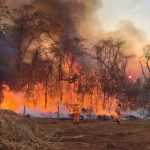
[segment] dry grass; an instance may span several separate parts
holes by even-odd
[[[19,115],[9,110],[0,110],[0,149],[14,149],[23,150],[48,149],[52,149],[55,147],[49,142],[45,141],[43,137],[39,137],[39,126],[35,119],[34,118],[26,117]],[[51,144],[51,148],[50,146]],[[53,137],[53,134],[52,135]]]

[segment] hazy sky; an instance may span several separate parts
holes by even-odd
[[[97,24],[98,24],[104,28],[108,32],[118,30],[118,25],[123,21],[127,22],[131,22],[131,28],[122,28],[123,35],[127,36],[127,41],[129,38],[129,43],[135,45],[135,49],[133,51],[131,48],[131,52],[134,51],[134,53],[139,54],[141,55],[144,44],[145,45],[144,41],[146,41],[146,44],[150,44],[150,18],[149,14],[150,8],[150,0],[101,0],[103,6],[96,11],[96,16]],[[131,72],[139,72],[139,68],[141,67],[135,67],[138,65],[138,61],[136,61],[132,60],[132,61],[130,64],[131,68]],[[134,32],[132,33],[132,24],[134,28],[135,26],[135,33],[136,31],[140,31],[143,33],[141,34],[133,34]],[[143,41],[139,38],[143,36],[144,33],[144,39]],[[140,46],[137,44],[141,44]]]
[[[150,18],[149,14],[150,6],[150,0],[102,0],[103,6],[102,8],[97,11],[97,15],[99,16],[99,19],[106,28],[111,30],[114,29],[121,20],[125,20],[133,22],[136,27],[144,31],[150,39]]]

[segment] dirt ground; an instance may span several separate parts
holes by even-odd
[[[55,134],[54,135],[53,142],[57,143],[57,141],[60,145],[60,149],[65,150],[107,150],[111,149],[126,150],[150,150],[150,122],[148,121],[138,121],[122,122],[122,124],[118,125],[114,122],[104,122],[94,121],[92,122],[88,121],[84,121],[79,124],[80,125],[75,125],[70,121],[47,121],[43,120],[38,122],[41,124],[42,128],[42,132],[48,135],[48,131],[54,130]]]
[[[23,149],[30,150],[53,150],[57,149],[62,150],[111,150],[150,150],[150,121],[123,121],[121,125],[117,125],[115,122],[109,121],[105,122],[95,121],[81,121],[81,123],[77,125],[73,124],[72,120],[57,120],[43,119],[39,119],[24,117],[22,119],[24,124],[31,126],[32,124],[32,135],[35,135],[30,139],[30,143],[25,143],[27,142],[20,139],[9,138],[11,139],[4,139],[2,134],[0,134],[0,150],[12,150],[14,149],[19,150]],[[39,144],[35,147],[36,139]],[[25,138],[21,136],[20,134],[20,138]],[[19,132],[21,132],[21,129],[19,129]],[[19,146],[22,144],[24,146]]]

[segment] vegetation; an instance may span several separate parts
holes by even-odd
[[[1,17],[0,15],[1,30],[6,33],[11,40],[18,53],[16,63],[16,80],[13,89],[17,91],[18,90],[26,92],[27,97],[29,100],[32,96],[32,100],[36,107],[35,85],[40,83],[44,86],[45,104],[45,108],[47,107],[49,98],[53,99],[57,98],[59,102],[63,100],[66,95],[65,91],[67,91],[68,99],[76,99],[80,100],[82,109],[85,109],[84,102],[87,96],[90,104],[88,108],[92,111],[93,103],[97,103],[100,99],[101,95],[103,95],[103,108],[105,109],[106,104],[110,102],[112,97],[118,99],[123,105],[125,109],[128,108],[135,109],[141,107],[147,107],[149,103],[150,97],[149,93],[150,87],[150,62],[149,64],[150,56],[150,49],[148,45],[144,50],[144,61],[140,61],[145,81],[138,79],[134,81],[129,80],[126,71],[129,60],[133,57],[125,54],[125,42],[121,40],[117,40],[112,38],[108,39],[102,39],[91,48],[89,50],[87,41],[78,35],[69,36],[63,26],[52,16],[48,16],[45,12],[30,5],[26,5],[14,10],[1,5]],[[145,73],[145,67],[142,62],[146,63],[146,68],[148,73]]]

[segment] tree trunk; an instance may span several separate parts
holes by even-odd
[[[92,118],[92,101],[93,99],[92,98],[93,94],[90,94],[90,115],[89,116],[91,120]]]
[[[24,105],[23,115],[26,115],[26,106]]]
[[[57,115],[58,119],[60,116],[60,112],[59,103],[58,106],[58,117]]]

